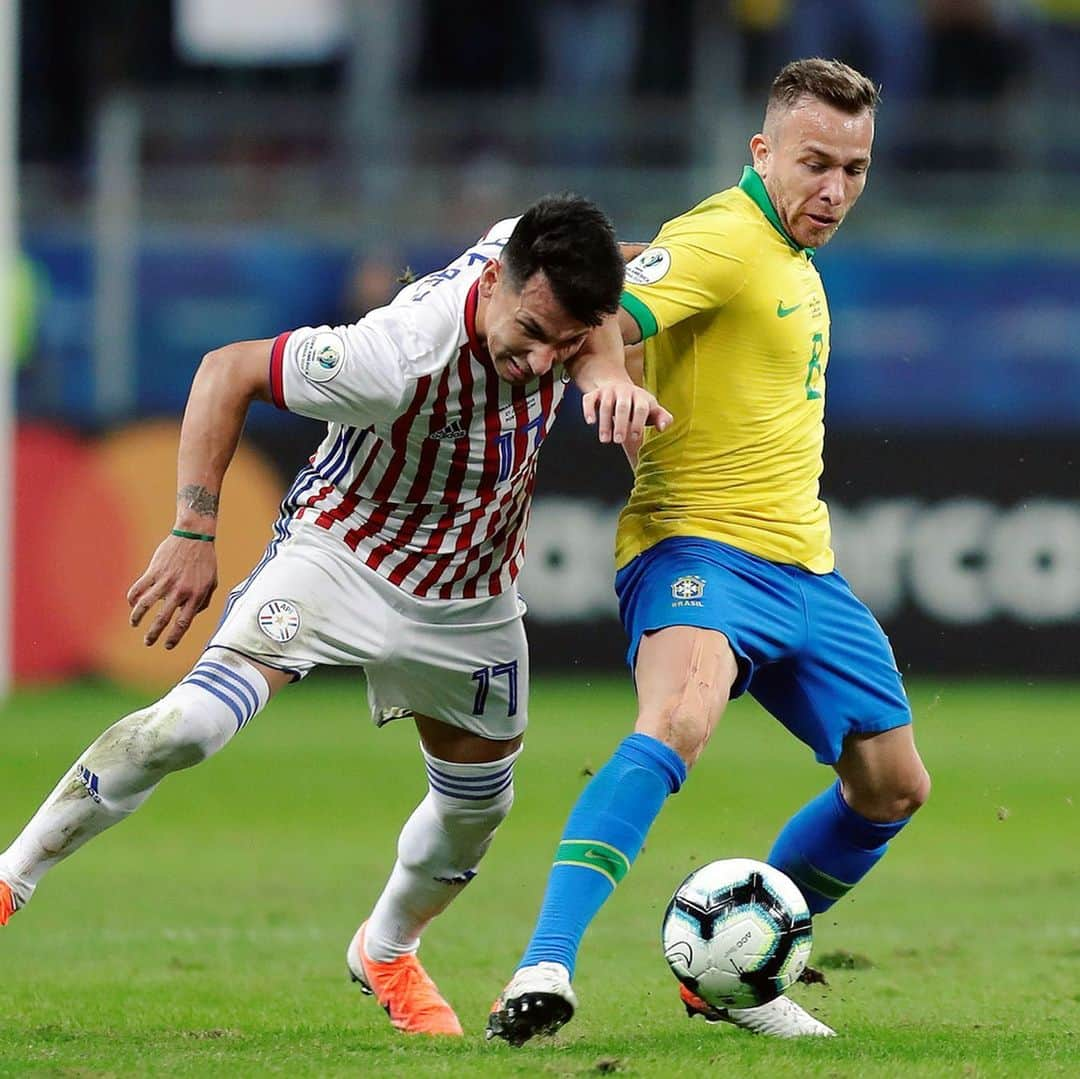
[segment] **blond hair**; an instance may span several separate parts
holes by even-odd
[[[808,98],[816,99],[851,115],[856,115],[866,110],[875,113],[880,101],[880,90],[870,79],[852,67],[836,59],[809,58],[790,62],[778,73],[771,87],[765,117],[778,108],[792,109]]]

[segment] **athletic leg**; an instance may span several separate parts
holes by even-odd
[[[840,779],[803,808],[783,827],[767,860],[791,876],[801,888],[812,914],[824,911],[854,886],[883,857],[890,839],[898,833],[929,794],[929,779],[914,746],[909,708],[892,652],[880,627],[838,574],[800,578],[809,614],[805,648],[791,658],[759,671],[750,687],[753,695],[824,762],[832,764]],[[760,1008],[729,1012],[722,1016],[749,1030],[781,1037],[821,1036],[834,1033],[786,996]],[[689,1011],[709,1014],[684,999]]]
[[[805,649],[790,662],[761,673],[750,691],[824,762],[832,765],[840,778],[797,813],[782,829],[768,860],[793,878],[803,891],[812,913],[821,913],[849,891],[883,857],[888,844],[929,796],[929,777],[915,747],[909,705],[889,642],[870,611],[855,597],[844,579],[836,574],[802,578],[809,622]]]
[[[289,680],[289,676],[227,650],[209,648],[189,675],[160,700],[121,719],[95,740],[63,777],[10,847],[0,855],[0,891],[10,889],[10,907],[17,910],[29,901],[42,875],[93,837],[134,812],[168,773],[195,765],[217,751],[264,707],[272,693]]]
[[[397,1028],[407,1033],[461,1035],[459,1020],[415,958],[422,933],[431,920],[444,910],[476,875],[477,867],[514,800],[513,768],[521,746],[521,736],[497,742],[428,717],[416,716],[430,788],[426,796],[407,821],[398,839],[397,859],[389,879],[370,916],[351,941],[346,957],[354,979],[376,995]]]
[[[813,914],[826,910],[860,881],[884,855],[889,842],[908,822],[929,797],[930,779],[916,749],[910,724],[871,734],[852,734],[845,740],[843,751],[835,766],[839,780],[797,813],[783,828],[767,860],[788,874],[800,885]]]
[[[499,998],[489,1018],[487,1035],[520,1044],[539,1033],[552,1033],[571,1017],[576,1004],[570,986],[579,944],[588,925],[631,866],[667,797],[679,790],[690,766],[697,760],[721,716],[738,673],[737,662],[726,637],[718,631],[683,625],[668,627],[645,635],[639,646],[635,668],[638,697],[638,714],[634,733],[627,737],[584,790],[571,812],[556,854],[535,931],[515,976]]]
[[[799,811],[783,828],[766,860],[796,881],[814,915],[826,910],[860,881],[884,855],[889,842],[907,823],[929,795],[929,778],[915,748],[910,724],[876,733],[849,735],[836,768],[839,779]],[[833,1031],[788,996],[754,1009],[716,1009],[681,986],[681,997],[689,1015],[731,1022],[752,1032],[783,1038],[833,1035]]]
[[[492,741],[426,717],[416,717],[429,784],[428,793],[406,823],[398,840],[398,857],[389,880],[368,921],[367,952],[374,960],[386,961],[417,951],[421,934],[428,923],[451,902],[472,879],[498,828],[509,812],[514,799],[513,770],[522,742],[521,736],[502,742]]]

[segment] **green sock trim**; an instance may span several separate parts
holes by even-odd
[[[854,884],[844,882],[823,872],[804,860],[800,860],[796,866],[785,867],[785,871],[798,884],[834,900],[840,899],[850,891]]]
[[[614,888],[625,877],[630,868],[630,861],[627,856],[613,846],[599,841],[581,840],[562,840],[557,850],[554,865],[573,865],[594,870],[607,878]]]

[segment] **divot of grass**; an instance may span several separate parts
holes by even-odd
[[[838,949],[816,957],[815,962],[826,969],[839,970],[866,970],[875,968],[875,964],[868,956],[843,949]]]

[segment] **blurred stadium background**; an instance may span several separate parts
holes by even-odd
[[[282,491],[319,439],[319,425],[257,404],[223,498],[220,595],[176,653],[144,648],[127,623],[125,591],[173,520],[177,424],[195,366],[209,348],[306,324],[352,320],[390,296],[400,270],[428,271],[541,193],[571,188],[598,200],[626,239],[648,239],[662,221],[738,178],[772,73],[793,55],[848,58],[883,84],[885,97],[870,186],[851,220],[818,259],[833,311],[826,480],[841,568],[887,626],[910,686],[935,798],[880,870],[816,927],[816,957],[835,988],[805,987],[810,1008],[849,1036],[818,1047],[727,1037],[682,1019],[655,937],[665,902],[690,866],[717,856],[763,854],[777,825],[822,784],[805,751],[751,703],[725,716],[722,747],[708,753],[587,939],[577,982],[583,1013],[555,1045],[513,1055],[479,1041],[484,1015],[525,941],[565,809],[626,728],[633,701],[611,589],[613,524],[630,479],[619,453],[597,447],[569,401],[542,460],[524,581],[537,681],[517,803],[477,882],[425,941],[425,961],[457,1006],[470,1036],[462,1046],[403,1046],[378,1009],[342,991],[340,949],[377,893],[393,855],[394,834],[425,788],[409,727],[369,733],[356,679],[322,676],[276,702],[247,739],[159,792],[134,820],[61,868],[1,938],[0,1075],[511,1075],[699,1073],[704,1059],[738,1075],[991,1076],[1078,1074],[1077,668],[1080,651],[1080,0],[386,0],[0,0],[0,41],[16,15],[18,256],[7,295],[15,320],[14,673],[18,690],[0,714],[0,832],[12,837],[81,745],[186,670],[215,621],[226,591],[262,553]],[[14,104],[12,63],[0,58],[0,115]],[[0,199],[11,164],[0,147]]]
[[[95,673],[138,686],[168,683],[191,661],[201,637],[171,656],[141,648],[126,624],[125,590],[172,519],[176,425],[195,366],[208,348],[301,325],[352,320],[387,298],[401,269],[426,271],[543,192],[572,188],[599,201],[627,240],[648,239],[662,221],[738,178],[772,73],[793,55],[834,55],[858,64],[885,88],[874,167],[867,194],[838,239],[818,257],[833,311],[825,491],[833,510],[840,567],[888,627],[905,673],[1074,675],[1080,643],[1080,503],[1076,499],[1080,374],[1080,1],[1058,0],[538,0],[528,5],[449,0],[103,0],[93,5],[37,0],[18,4],[18,211],[14,671],[22,685]],[[618,668],[624,644],[611,593],[611,530],[630,477],[617,454],[600,451],[569,403],[544,458],[524,584],[537,669]],[[318,425],[256,405],[222,511],[222,585],[240,578],[261,551],[287,479],[317,444]]]

